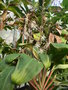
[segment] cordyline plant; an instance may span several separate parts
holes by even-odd
[[[1,30],[4,28],[8,28],[12,29],[12,28],[16,27],[21,31],[21,35],[19,40],[16,42],[12,44],[8,45],[5,43],[3,39],[0,39],[0,53],[4,56],[1,58],[0,65],[0,90],[14,90],[15,88],[15,86],[19,86],[28,82],[29,86],[32,86],[32,89],[39,90],[51,90],[55,89],[59,86],[61,86],[60,89],[63,89],[63,86],[68,86],[68,81],[67,77],[68,73],[67,74],[68,68],[68,55],[68,43],[67,45],[68,31],[67,33],[68,28],[66,26],[68,22],[67,17],[68,16],[66,12],[68,8],[67,3],[68,1],[63,0],[63,4],[64,8],[56,7],[52,7],[50,6],[51,2],[51,0],[39,0],[39,2],[37,3],[33,0],[34,1],[24,0],[11,0],[13,1],[8,0],[8,1],[6,0],[6,3],[5,4],[3,0],[0,1],[1,8],[0,11],[3,11],[3,13],[1,16],[1,21],[0,25]],[[9,11],[12,11],[16,17],[15,18],[13,23],[7,23],[7,21],[12,21],[12,17],[11,19],[7,18]],[[31,8],[31,11],[28,7],[29,4]],[[24,4],[24,7],[21,5]]]
[[[47,52],[50,54],[44,53],[46,52],[40,53],[37,55],[36,54],[38,53],[34,52],[37,53],[33,55],[35,56],[34,59],[28,52],[28,55],[24,53],[23,54],[21,53],[15,53],[7,55],[0,63],[0,83],[1,81],[0,88],[1,90],[5,90],[5,87],[8,90],[13,90],[14,86],[15,85],[19,85],[29,82],[29,84],[33,86],[35,89],[36,90],[52,90],[56,85],[52,82],[56,80],[56,82],[60,82],[57,80],[56,79],[56,74],[59,72],[55,70],[60,69],[66,69],[68,68],[68,64],[60,64],[61,61],[62,63],[62,58],[66,55],[68,54],[68,45],[64,44],[62,44],[52,43],[50,46],[50,50]],[[56,60],[60,60],[57,62],[56,64]],[[53,74],[52,76],[53,72],[55,72],[54,75]],[[61,84],[62,84],[62,82],[58,83]],[[36,59],[35,57],[36,57],[38,58]]]

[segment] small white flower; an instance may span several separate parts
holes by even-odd
[[[61,19],[57,21],[56,24],[62,25],[63,21],[61,21]]]
[[[57,15],[53,15],[55,14],[50,12],[50,19],[51,19]]]
[[[50,11],[50,16],[53,17],[54,17],[54,13],[51,13]]]

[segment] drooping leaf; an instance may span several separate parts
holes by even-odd
[[[11,81],[11,75],[14,69],[14,67],[9,66],[11,67],[6,67],[0,74],[0,90],[13,90],[14,86]]]
[[[17,84],[20,84],[25,83],[31,80],[40,72],[43,67],[43,64],[38,61],[37,61],[33,58],[32,58],[29,56],[25,54],[24,54],[19,58],[16,68],[11,77],[13,82]]]
[[[45,67],[46,69],[50,67],[51,63],[49,56],[45,53],[40,53],[39,55],[40,59]]]
[[[5,61],[8,63],[10,63],[18,58],[20,56],[19,52],[18,54],[14,53],[15,54],[10,54],[5,57]]]

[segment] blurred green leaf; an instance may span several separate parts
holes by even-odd
[[[1,0],[0,2],[0,10],[3,10],[7,8],[7,7]]]
[[[68,64],[60,64],[56,66],[55,69],[68,69]]]
[[[33,58],[32,58],[29,56],[25,54],[22,54],[18,61],[16,68],[11,77],[13,82],[17,84],[20,84],[25,83],[31,80],[42,70],[43,66],[43,64],[38,61],[37,61]]]
[[[18,60],[16,59],[20,56],[19,52],[18,54],[14,53],[12,54],[10,54],[5,57],[5,61],[8,63],[10,63],[15,60]]]
[[[8,10],[12,11],[15,15],[20,17],[20,19],[23,15],[24,17],[24,15],[20,9],[21,8],[19,8],[16,6],[10,6],[9,5]]]
[[[14,69],[15,68],[11,66],[9,67],[5,67],[5,69],[1,72],[0,73],[0,90],[6,90],[4,89],[9,90],[13,90],[14,86],[11,81],[11,75]]]
[[[64,35],[68,35],[68,31],[64,30],[63,29],[61,34]]]
[[[1,72],[8,66],[5,62],[5,60],[1,60],[0,63],[0,72]]]
[[[68,54],[68,45],[63,43],[58,44],[60,43],[51,43],[50,46],[49,52],[48,53],[52,55],[52,59],[55,63],[56,60],[56,64],[59,63],[60,63],[61,59],[66,55]]]
[[[50,67],[51,63],[49,56],[45,53],[40,53],[39,55],[40,59],[45,67],[46,69]]]
[[[63,0],[62,4],[65,9],[68,9],[68,0]]]

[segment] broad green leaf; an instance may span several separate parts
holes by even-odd
[[[50,67],[51,63],[51,62],[48,55],[45,53],[40,53],[39,55],[40,59],[45,67],[46,69]]]
[[[6,56],[5,57],[5,61],[8,63],[10,63],[18,58],[20,56],[19,52],[18,54],[14,53],[15,54],[10,54]]]
[[[29,56],[25,54],[22,54],[19,59],[15,70],[12,75],[11,78],[14,83],[19,84],[25,83],[31,80],[42,70],[43,66],[43,64],[42,63],[38,61],[33,58],[32,58]]]
[[[14,86],[11,81],[11,75],[14,69],[14,67],[9,66],[11,67],[6,67],[0,74],[0,90],[13,90]]]
[[[1,72],[8,66],[5,62],[5,60],[1,60],[0,63],[0,72]]]
[[[68,54],[68,45],[63,43],[60,44],[56,43],[51,43],[50,45],[49,54],[53,55],[52,56],[52,60],[54,60],[55,61],[56,59],[56,62],[59,62],[64,56]],[[57,61],[57,60],[58,60],[59,61]]]

